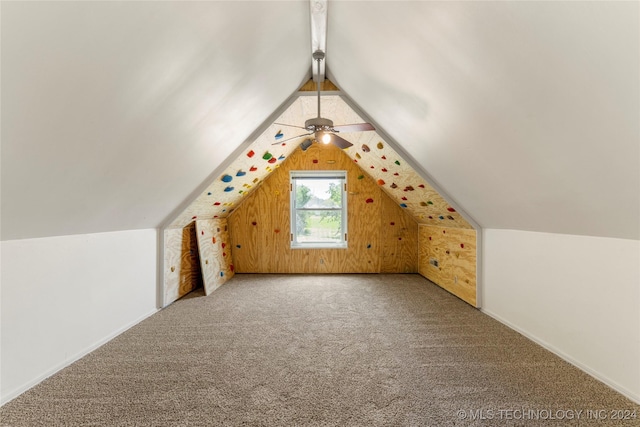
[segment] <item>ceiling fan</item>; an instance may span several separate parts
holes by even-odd
[[[318,116],[305,121],[304,127],[280,123],[273,124],[284,126],[293,127],[306,130],[308,133],[303,134],[275,142],[271,145],[276,145],[294,139],[306,136],[314,135],[316,140],[327,144],[332,143],[341,149],[350,148],[353,144],[336,134],[342,132],[359,132],[376,130],[372,124],[368,123],[351,124],[334,126],[333,121],[321,117],[320,110],[320,82],[318,78],[317,85],[317,94]],[[313,52],[313,59],[317,61],[318,71],[320,75],[320,66],[321,62],[325,57],[325,53],[320,50]]]

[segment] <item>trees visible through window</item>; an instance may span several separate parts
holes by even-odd
[[[307,248],[311,247],[322,248],[347,248],[346,233],[347,216],[346,195],[346,171],[291,171],[291,244],[292,248]]]

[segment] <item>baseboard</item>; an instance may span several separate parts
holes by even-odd
[[[576,360],[572,357],[545,341],[535,336],[520,328],[498,315],[483,307],[480,311],[508,327],[516,331],[527,338],[553,353],[562,359],[578,368],[634,402],[640,405],[640,396],[623,386]]]
[[[85,356],[124,332],[159,311],[159,309],[154,309],[120,328],[103,338],[72,356],[58,365],[20,387],[10,392],[1,398],[0,403],[1,407],[36,385]]]

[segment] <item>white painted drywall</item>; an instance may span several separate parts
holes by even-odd
[[[157,230],[143,230],[7,241],[1,243],[2,264],[1,273],[1,401],[4,403],[156,311],[157,269]]]
[[[483,311],[526,335],[631,398],[640,403],[640,241],[631,240],[490,229],[484,231],[484,264]]]

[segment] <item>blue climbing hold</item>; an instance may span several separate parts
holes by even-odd
[[[241,176],[245,176],[246,174],[246,172],[241,170],[238,170],[238,173],[237,171],[236,176],[241,177]]]
[[[403,208],[406,208],[408,206],[404,203],[402,203],[399,205]]]
[[[231,182],[233,178],[229,175],[223,175],[221,179],[224,182]]]
[[[224,191],[226,192],[230,192],[234,190],[234,187],[231,187],[229,186],[225,188]]]

